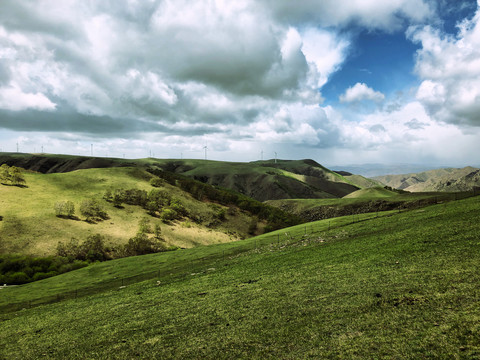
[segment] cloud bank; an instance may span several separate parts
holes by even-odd
[[[41,0],[33,2],[2,0],[0,4],[0,129],[0,142],[20,142],[31,151],[34,144],[47,143],[59,153],[65,147],[82,153],[95,138],[103,143],[96,148],[106,154],[129,152],[131,156],[142,156],[154,147],[164,156],[196,153],[207,142],[212,152],[238,154],[237,160],[248,160],[261,149],[272,153],[282,147],[285,157],[314,157],[316,150],[328,155],[361,148],[365,151],[400,143],[400,138],[390,132],[400,130],[404,142],[426,135],[421,131],[435,127],[430,118],[446,123],[477,125],[480,88],[478,57],[478,14],[461,24],[458,36],[446,36],[439,31],[421,24],[436,17],[434,2],[428,0],[358,1],[309,0],[295,3],[284,0],[243,0],[239,1],[209,0],[90,1],[68,0]],[[421,80],[414,103],[427,110],[428,119],[412,114],[396,128],[390,125],[394,112],[377,109],[353,122],[339,110],[324,104],[323,87],[342,67],[354,50],[354,29],[389,33],[403,31],[407,25],[409,38],[421,46],[416,59],[416,72]],[[371,101],[378,104],[389,101],[386,95],[360,82],[345,90],[339,102],[348,103]],[[407,103],[396,105],[396,111],[407,108]]]
[[[416,66],[415,71],[422,80],[417,92],[417,98],[425,107],[431,116],[437,120],[448,123],[475,126],[480,126],[480,13],[478,9],[472,19],[465,20],[457,25],[459,32],[455,35],[449,35],[429,26],[423,27],[411,27],[407,34],[415,42],[421,45],[421,49],[417,53]]]

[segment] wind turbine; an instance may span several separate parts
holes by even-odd
[[[203,148],[205,152],[205,160],[207,160],[207,152],[208,148],[206,144]]]
[[[275,156],[275,165],[277,162],[277,152],[274,152]]]

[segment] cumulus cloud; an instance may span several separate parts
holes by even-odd
[[[188,124],[196,128],[198,124],[217,125],[234,124],[247,126],[262,117],[273,116],[284,103],[300,101],[308,105],[321,103],[322,99],[318,90],[343,61],[348,43],[333,32],[305,27],[301,30],[278,21],[254,1],[235,2],[170,0],[143,2],[130,1],[116,2],[83,2],[71,0],[60,3],[50,0],[28,3],[5,0],[0,5],[0,109],[10,112],[0,125],[6,128],[18,128],[11,119],[18,115],[19,119],[29,115],[20,110],[48,110],[56,113],[48,120],[36,122],[35,129],[54,130],[57,116],[64,118],[59,131],[84,129],[88,133],[88,123],[84,119],[112,119],[101,123],[110,123],[115,134],[125,128],[125,136],[136,136],[132,129],[161,129],[175,133],[178,129],[177,123]],[[98,126],[91,126],[91,133],[98,131]]]
[[[374,90],[363,83],[357,83],[352,87],[348,88],[344,94],[340,95],[339,100],[343,103],[353,103],[368,100],[378,103],[382,102],[385,98],[384,94],[380,92]]]
[[[287,0],[260,0],[264,3],[272,10],[276,17],[283,21],[295,24],[307,22],[308,23],[321,24],[324,26],[346,26],[353,23],[372,29],[381,29],[387,31],[391,31],[398,30],[406,20],[416,22],[418,22],[430,17],[434,14],[434,10],[428,1],[420,0],[405,0],[387,1],[365,0],[361,1],[353,0],[343,0],[340,7],[338,0],[308,0],[300,2],[296,2],[293,7],[291,2]]]
[[[458,33],[454,35],[449,35],[429,26],[421,27],[410,27],[407,33],[411,40],[423,46],[417,53],[415,69],[419,77],[423,80],[417,91],[417,99],[422,102],[429,112],[436,120],[456,124],[462,124],[480,127],[480,12],[479,9],[471,20],[467,19],[458,24]]]
[[[399,104],[387,113],[377,109],[375,116],[362,118],[358,123],[351,123],[329,106],[322,107],[322,88],[341,67],[352,50],[351,25],[377,31],[396,31],[406,24],[421,22],[433,15],[431,0],[364,1],[346,0],[341,5],[335,0],[310,0],[299,2],[276,0],[246,0],[234,1],[212,0],[86,1],[72,0],[41,0],[32,2],[5,0],[0,2],[0,117],[1,137],[18,133],[22,136],[21,142],[33,146],[36,140],[89,154],[91,138],[98,140],[97,149],[103,154],[118,155],[138,149],[136,155],[145,157],[147,148],[155,146],[157,155],[203,154],[202,147],[207,142],[211,153],[230,150],[237,153],[256,152],[256,142],[270,152],[302,147],[305,157],[313,157],[313,150],[346,148],[350,150],[384,148],[399,144],[409,135],[409,142],[425,137],[425,128],[434,129],[430,121]],[[465,89],[476,89],[474,20],[470,23],[465,22],[458,38],[447,38],[429,28],[412,29],[409,36],[424,46],[417,59],[417,70],[424,81],[418,91],[418,98],[431,114],[446,119],[461,112],[471,124],[474,111],[475,91],[462,94],[464,109],[451,107],[454,80],[468,81],[466,76],[450,75],[444,70],[458,58],[440,59],[443,50],[468,49],[460,58],[474,80]],[[346,103],[369,101],[382,104],[386,96],[362,83],[358,83],[345,91],[340,100]],[[441,49],[437,55],[434,50],[436,45],[428,46],[429,41],[437,41]],[[438,74],[433,74],[436,62],[445,68]]]

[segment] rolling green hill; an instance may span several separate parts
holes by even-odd
[[[174,252],[117,260],[92,266],[56,277],[21,286],[1,289],[0,306],[20,300],[27,302],[42,294],[60,295],[65,289],[76,290],[99,284],[98,290],[82,295],[50,304],[1,314],[0,357],[9,359],[58,358],[80,359],[175,358],[227,359],[234,358],[262,359],[297,358],[350,358],[433,359],[476,358],[480,355],[478,294],[480,250],[478,213],[480,209],[479,197],[435,205],[418,210],[361,217],[352,223],[353,217],[317,222],[234,243],[206,246]],[[149,271],[150,280],[120,285],[120,276]]]
[[[274,199],[295,198],[330,198],[341,197],[359,188],[342,176],[327,169],[312,160],[273,160],[244,163],[220,162],[196,160],[157,160],[156,164],[164,169],[178,173],[216,186],[231,189],[261,201]]]
[[[333,198],[329,199],[294,199],[272,200],[264,202],[267,204],[300,217],[306,221],[312,221],[332,218],[340,216],[355,214],[361,214],[373,212],[395,210],[417,209],[432,204],[452,201],[473,196],[478,193],[473,191],[452,193],[444,192],[433,192],[411,193],[397,190],[393,191],[380,187],[372,187],[358,190],[340,199]]]
[[[339,198],[359,189],[379,185],[375,182],[358,175],[350,174],[343,176],[324,167],[312,160],[271,160],[246,163],[199,160],[186,160],[156,159],[152,158],[132,160],[59,155],[2,153],[0,157],[0,164],[4,163],[43,173],[49,173],[68,172],[80,169],[120,167],[139,167],[145,169],[160,169],[189,177],[208,184],[235,191],[260,201],[275,199],[296,198]]]

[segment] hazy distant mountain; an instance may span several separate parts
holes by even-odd
[[[344,171],[360,175],[371,178],[373,177],[385,175],[395,175],[400,174],[417,173],[426,171],[436,169],[444,168],[446,166],[433,166],[417,164],[362,164],[358,165],[349,165],[341,166],[333,165],[328,167],[337,172]]]
[[[460,169],[454,168],[448,168],[432,170],[418,173],[414,173],[395,175],[376,176],[373,179],[391,187],[413,192],[434,191],[469,191],[476,187],[480,187],[480,169],[472,167],[465,167]]]

